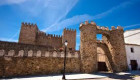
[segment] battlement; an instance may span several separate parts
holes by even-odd
[[[24,56],[29,57],[64,57],[64,52],[59,50],[55,50],[51,47],[47,46],[49,47],[39,45],[35,45],[27,44],[18,43],[12,42],[14,43],[8,42],[6,42],[0,41],[0,46],[1,44],[0,49],[0,57],[26,57]],[[79,51],[75,51],[73,52],[69,52],[67,53],[67,57],[71,57],[69,58],[73,57],[78,58],[79,56]]]
[[[34,27],[38,28],[37,25],[32,23],[22,22],[22,26],[27,27]]]
[[[71,31],[76,32],[76,29],[66,28],[64,28],[64,31]]]
[[[111,30],[108,29],[110,28],[102,26],[100,27],[101,26],[97,26],[97,30],[98,29],[106,31],[104,30],[108,31],[115,30],[122,30],[124,29],[120,26],[116,26],[118,27],[116,29],[115,26],[111,26]]]
[[[88,21],[84,21],[86,22],[80,24],[80,27],[83,26],[91,24],[92,25],[96,25],[96,23],[92,21],[89,23]]]
[[[108,27],[100,26],[96,26],[96,23],[92,21],[91,22],[85,21],[85,22],[80,24],[80,27],[83,26],[89,25],[93,25],[97,27],[97,29],[106,31],[116,30],[122,30],[124,29],[120,26],[116,26],[118,27],[116,29],[114,25],[113,27],[112,25],[111,30],[109,30],[109,28]]]
[[[47,37],[58,38],[62,38],[62,36],[60,35],[51,34],[47,34]]]
[[[45,37],[49,38],[47,37],[52,38],[62,38],[62,36],[61,35],[49,34],[44,33],[46,32],[38,31],[38,36],[46,38]]]

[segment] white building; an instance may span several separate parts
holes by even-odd
[[[124,32],[124,37],[126,45],[125,43],[125,45],[127,57],[127,59],[129,70],[136,70],[140,69],[140,29],[136,29],[134,30],[129,30]]]

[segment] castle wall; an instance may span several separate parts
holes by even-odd
[[[62,73],[64,60],[64,52],[56,51],[52,50],[51,48],[47,48],[43,46],[38,46],[26,45],[17,43],[1,42],[0,41],[1,46],[0,47],[0,77],[4,76],[8,77],[13,76],[20,76],[31,75],[35,75],[58,74]],[[80,72],[80,57],[79,52],[67,52],[66,68],[66,72],[69,73],[73,73]],[[15,47],[12,47],[13,46]]]
[[[4,58],[0,58],[0,77],[4,76],[9,77],[16,76],[20,76],[35,75],[41,75],[45,74],[43,75],[52,74],[62,74],[63,68],[63,60],[65,59],[57,57],[55,58],[47,57],[49,58],[41,57],[37,58],[37,57],[19,58],[21,57],[11,58],[6,57]],[[80,68],[79,61],[77,58],[68,58],[66,62],[66,72],[69,73],[76,73],[80,72]]]
[[[36,44],[39,45],[51,46],[55,48],[56,49],[58,49],[62,47],[62,37],[59,35],[54,35],[46,34],[43,32],[38,32],[37,36],[37,40]]]
[[[110,30],[110,34],[108,35],[104,34],[103,37],[104,42],[105,42],[108,47],[110,51],[111,56],[112,56],[113,63],[114,65],[113,66],[113,70],[117,72],[124,71],[128,70],[127,69],[127,61],[125,47],[124,38],[123,33],[123,29],[121,27],[117,27],[117,29],[114,28],[116,27],[112,27],[112,30]]]

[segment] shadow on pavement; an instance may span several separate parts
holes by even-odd
[[[136,75],[140,76],[140,71],[127,71],[129,72],[125,72],[115,73],[104,73],[100,72],[95,75],[99,75],[106,76],[109,78],[116,79],[127,80],[125,79],[134,80],[134,78]]]

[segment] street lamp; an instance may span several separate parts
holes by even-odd
[[[66,40],[64,44],[65,45],[65,49],[64,62],[64,66],[63,75],[62,79],[66,80],[65,79],[65,73],[66,61],[66,52],[68,43],[67,40]]]

